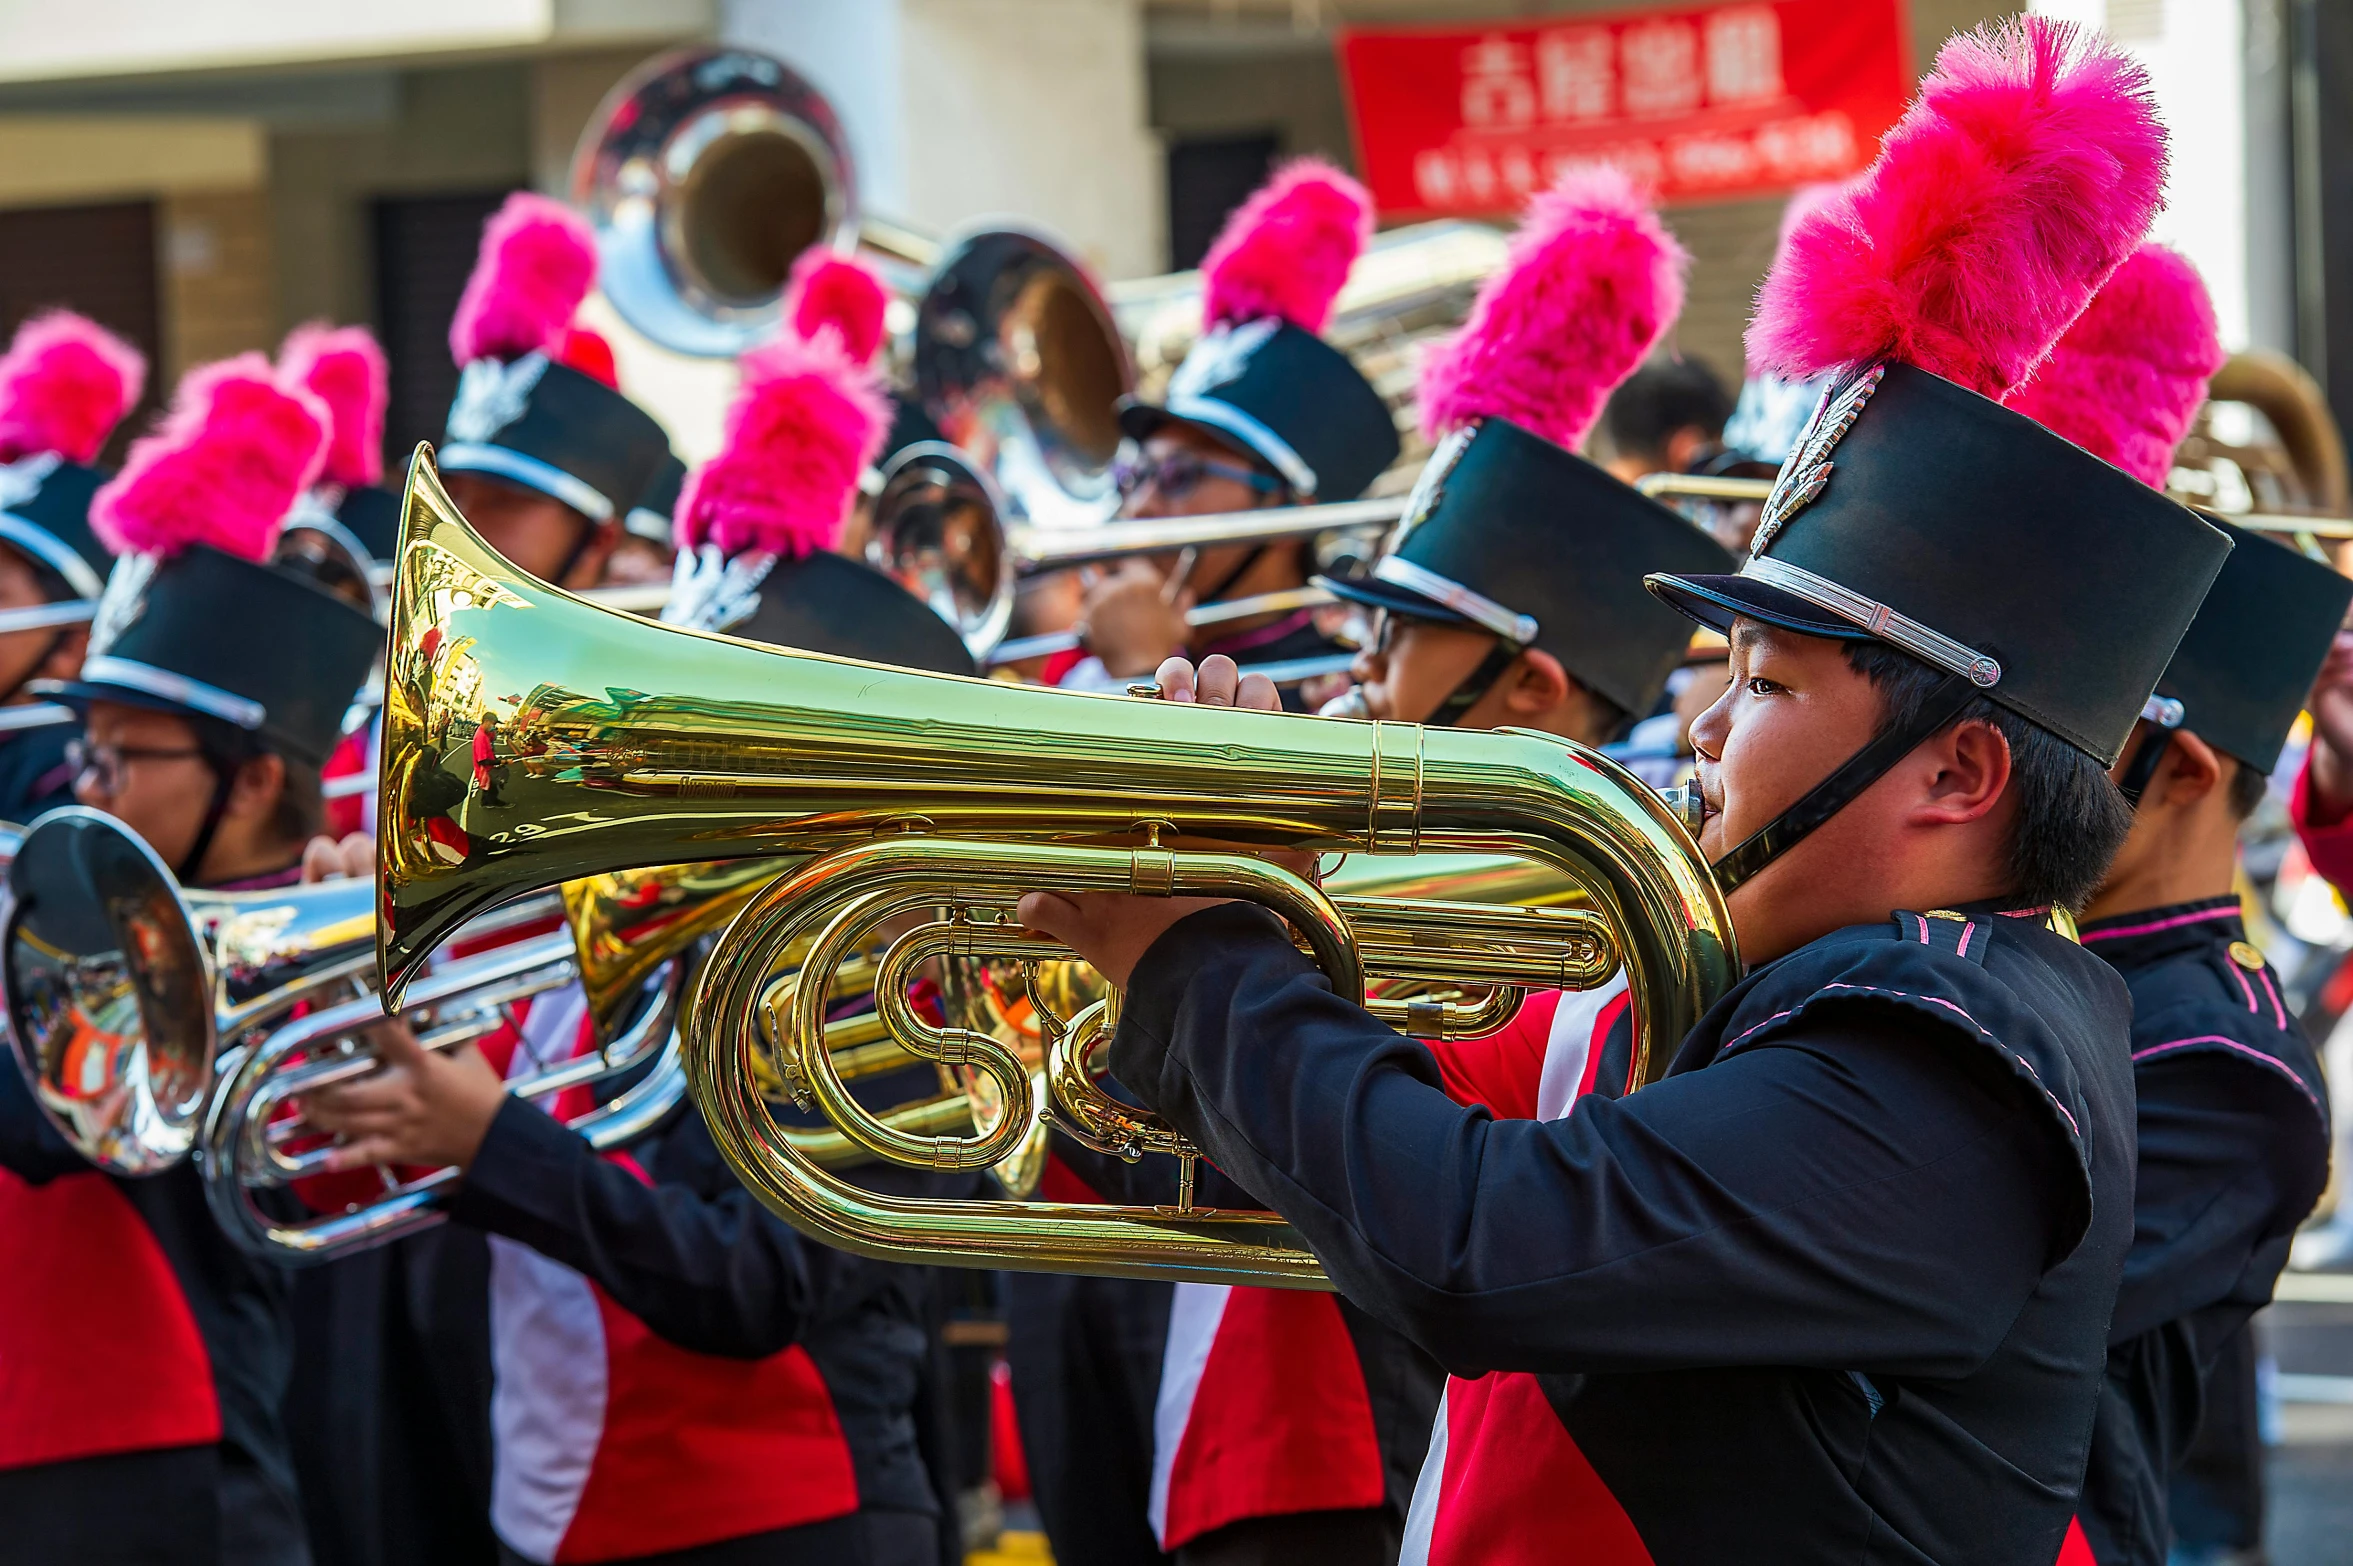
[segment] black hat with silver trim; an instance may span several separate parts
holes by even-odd
[[[653,417],[619,392],[541,352],[506,361],[481,358],[464,366],[436,463],[443,473],[470,472],[497,478],[549,496],[596,523],[621,520],[647,490],[671,453],[667,436]]]
[[[1401,537],[1363,577],[1317,579],[1339,597],[1421,619],[1482,627],[1516,647],[1550,652],[1572,677],[1638,718],[1652,709],[1689,644],[1689,623],[1644,589],[1650,572],[1716,573],[1731,569],[1732,556],[1690,522],[1584,459],[1498,416],[1450,435],[1425,470],[1401,525]]]
[[[2163,729],[2186,729],[2224,753],[2267,775],[2275,765],[2353,598],[2353,581],[2275,540],[2208,518],[2236,543],[2167,666],[2143,715]]]
[[[383,631],[373,618],[290,568],[245,561],[199,543],[168,557],[129,554],[118,561],[101,597],[81,675],[70,682],[37,681],[33,689],[81,709],[98,700],[217,719],[257,736],[267,747],[313,767],[323,764],[341,737],[343,720],[383,644]],[[268,637],[230,634],[236,625],[268,625]]]
[[[1737,888],[1982,698],[2112,766],[2232,546],[2227,536],[2130,476],[1998,402],[2025,382],[2144,234],[2162,199],[2166,141],[2144,70],[2101,36],[2032,15],[1949,41],[1870,170],[1822,200],[1794,225],[1763,285],[1747,339],[1751,366],[1792,378],[1833,377],[1777,478],[1743,569],[1736,575],[1657,575],[1652,589],[1699,622],[1724,630],[1739,617],[1817,637],[1885,643],[1945,676],[1922,700],[1781,814],[1716,861],[1719,884]]]
[[[2113,763],[2228,553],[2232,541],[2195,514],[2012,410],[1911,365],[1887,362],[1850,374],[1830,390],[1775,485],[1746,564],[1737,575],[1658,575],[1652,589],[1694,619],[1724,631],[1738,615],[1822,638],[1881,640],[1952,676],[2109,765]]]
[[[82,623],[90,618],[114,558],[94,534],[89,522],[90,502],[106,477],[94,468],[43,452],[0,467],[0,542],[13,547],[35,566],[50,603],[42,608],[0,612],[0,632]]]
[[[1118,406],[1121,431],[1136,442],[1177,419],[1266,464],[1302,501],[1335,502],[1356,498],[1396,459],[1400,448],[1394,417],[1380,395],[1346,356],[1319,335],[1372,227],[1371,200],[1359,183],[1327,164],[1304,158],[1282,168],[1230,216],[1202,263],[1203,330],[1171,377],[1161,404],[1128,398]]]

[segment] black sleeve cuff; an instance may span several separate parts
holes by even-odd
[[[536,1233],[541,1225],[560,1224],[575,1207],[575,1194],[584,1166],[597,1158],[587,1141],[524,1099],[509,1096],[497,1114],[448,1208],[453,1222],[519,1239],[518,1227],[528,1225]]]

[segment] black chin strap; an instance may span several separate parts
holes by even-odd
[[[547,580],[549,585],[561,588],[584,556],[603,524],[584,517],[584,526],[578,532],[570,549],[557,569]]]
[[[214,777],[214,786],[204,817],[191,846],[174,873],[183,886],[201,885],[198,872],[223,820],[239,768],[207,758],[207,764]]]
[[[1520,646],[1499,636],[1478,666],[1458,684],[1424,721],[1428,726],[1455,726],[1476,705],[1510,667],[1522,650]]]
[[[1790,807],[1715,862],[1712,872],[1726,895],[1750,879],[1841,810],[1912,751],[1951,722],[1979,692],[1977,687],[1961,675],[1949,675],[1931,691],[1909,721],[1889,726]]]
[[[2117,787],[2130,807],[2136,809],[2168,750],[2175,731],[2180,725],[2184,714],[2180,702],[2154,696],[2141,714],[2147,722],[2146,732],[2118,780]]]

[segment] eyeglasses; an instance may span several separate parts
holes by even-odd
[[[120,793],[125,783],[128,765],[136,761],[200,758],[205,754],[199,746],[172,749],[95,745],[78,738],[68,742],[65,760],[77,782],[88,780],[96,792],[110,797]]]
[[[1276,494],[1285,488],[1283,480],[1242,464],[1223,462],[1188,452],[1176,452],[1157,458],[1123,459],[1113,467],[1114,482],[1123,501],[1131,498],[1149,485],[1168,501],[1181,500],[1209,478],[1222,478],[1245,485],[1258,494]]]

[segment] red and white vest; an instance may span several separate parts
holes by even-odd
[[[1399,1566],[1537,1566],[1562,1559],[1563,1541],[1575,1540],[1575,1558],[1602,1566],[1633,1566],[1651,1559],[1631,1523],[1554,1414],[1534,1374],[1496,1371],[1477,1379],[1449,1378],[1408,1514]],[[1487,1039],[1432,1046],[1448,1089],[1458,1100],[1483,1104],[1499,1118],[1559,1119],[1593,1085],[1607,1034],[1630,1003],[1623,972],[1597,990],[1531,996],[1513,1026]]]
[[[0,1170],[0,1388],[0,1469],[14,1469],[109,1454],[207,1444],[221,1439],[222,1423],[210,1356],[182,1286],[153,1231],[112,1177],[95,1172],[64,1175],[38,1187]],[[157,1178],[193,1178],[183,1170]]]
[[[598,1562],[668,1551],[830,1519],[856,1511],[858,1494],[851,1456],[828,1390],[809,1352],[797,1345],[759,1361],[691,1353],[657,1337],[585,1276],[519,1243],[492,1235],[490,1305],[494,1368],[492,1525],[514,1551],[539,1563]],[[540,1000],[520,1030],[492,1040],[485,1053],[511,1076],[551,1054],[568,1055],[588,1041],[585,1000],[575,988]],[[552,1111],[567,1115],[586,1107],[575,1089],[560,1096]],[[625,1152],[604,1155],[642,1180],[648,1177]]]

